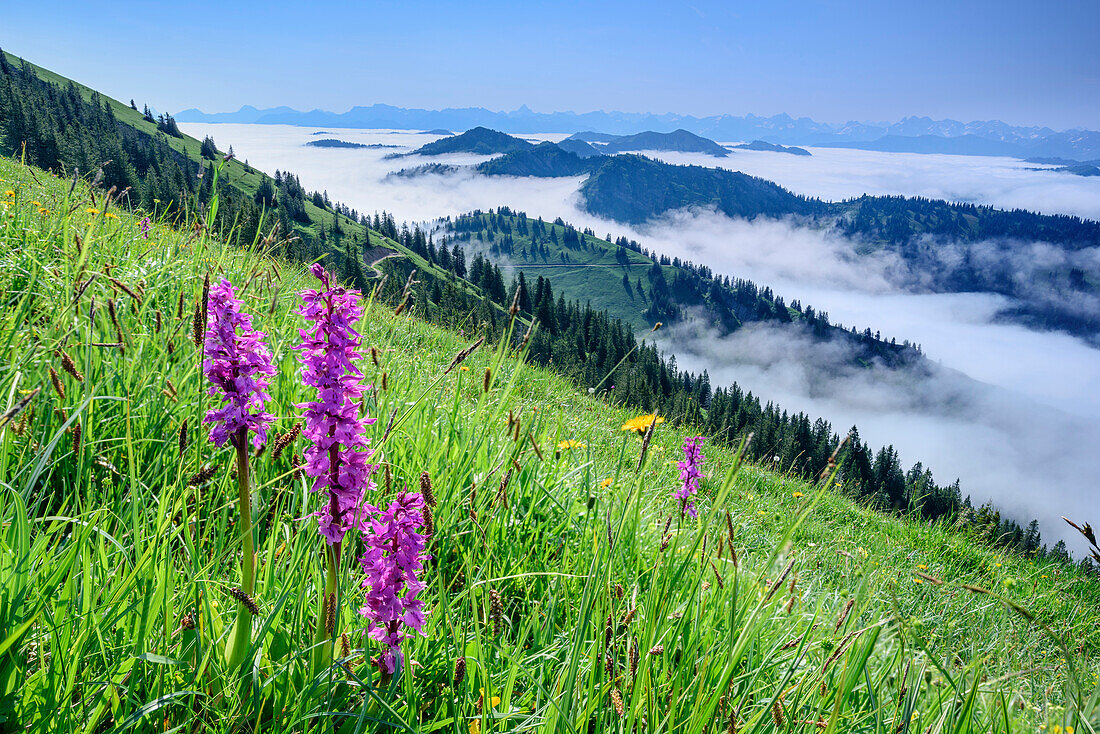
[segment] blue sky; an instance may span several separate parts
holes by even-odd
[[[777,0],[758,2],[483,2],[287,3],[266,1],[77,3],[44,1],[6,4],[0,26],[1,47],[115,96],[174,112],[192,106],[208,111],[232,110],[243,104],[340,110],[376,102],[415,107],[478,106],[509,110],[525,104],[538,111],[595,109],[696,114],[788,114],[826,121],[893,121],[910,114],[966,120],[998,118],[1010,123],[1100,129],[1100,3],[1094,0],[847,2]]]

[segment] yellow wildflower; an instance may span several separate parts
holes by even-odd
[[[5,195],[9,197],[14,197],[15,195],[15,191],[10,189],[6,191],[5,190]]]
[[[600,482],[600,489],[605,489],[611,485],[614,480],[609,477]]]
[[[922,584],[924,583],[923,579],[918,578],[914,578],[913,581],[918,584]]]
[[[47,215],[50,214],[50,210],[45,208],[39,208],[37,212],[43,215]]]
[[[792,493],[792,497],[798,499],[796,498],[800,498],[804,497],[804,493],[800,492],[801,491],[797,491]]]
[[[94,214],[98,213],[98,209],[94,207],[86,207],[85,212],[90,214]]]
[[[469,371],[469,367],[465,365],[461,365],[460,367],[460,371]]]
[[[38,201],[33,201],[33,199],[30,203],[35,206],[40,208],[42,207],[42,203]]]
[[[118,219],[117,215],[111,212],[104,213],[106,218],[114,219]]]
[[[499,706],[501,699],[496,696],[492,696],[488,701],[490,707],[494,708]],[[479,688],[481,695],[484,700],[484,688]]]
[[[480,734],[481,730],[480,719],[472,719],[469,723],[469,734]]]
[[[652,425],[663,423],[664,419],[654,414],[649,414],[638,416],[629,420],[621,426],[621,430],[626,431],[634,431],[640,434],[644,434],[649,428]]]
[[[587,445],[581,442],[570,439],[559,442],[557,445],[558,448],[567,450],[572,449],[578,449],[585,448]]]
[[[929,567],[925,564],[919,564],[918,567],[918,569],[923,570],[927,570],[928,568]]]

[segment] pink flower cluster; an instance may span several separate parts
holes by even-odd
[[[409,636],[404,628],[410,628],[422,634],[425,621],[422,601],[417,597],[424,585],[417,579],[424,562],[430,558],[425,549],[426,536],[420,532],[424,526],[424,499],[420,493],[400,492],[387,509],[378,511],[369,521],[369,529],[364,529],[363,540],[366,549],[360,560],[365,575],[361,585],[365,592],[365,604],[359,611],[368,621],[368,637],[384,644],[386,648],[374,661],[380,671],[392,674],[401,666],[402,658],[400,643]]]
[[[673,494],[673,498],[679,500],[682,517],[685,512],[693,518],[698,517],[694,501],[702,474],[700,468],[705,459],[701,449],[701,443],[706,439],[700,436],[686,438],[683,445],[684,459],[677,463],[680,473],[681,486]]]
[[[366,491],[375,489],[371,477],[375,467],[367,462],[373,453],[365,436],[365,427],[373,423],[375,419],[359,416],[360,403],[364,390],[360,383],[362,375],[354,361],[363,357],[357,350],[362,339],[353,327],[362,314],[359,292],[332,285],[330,275],[318,264],[313,264],[310,271],[321,281],[321,289],[302,291],[303,304],[297,312],[311,325],[299,332],[303,342],[299,345],[303,382],[317,389],[317,399],[297,406],[304,409],[305,426],[302,433],[312,444],[305,450],[306,474],[315,478],[312,489],[315,493],[328,492],[328,503],[317,513],[320,532],[330,544],[339,544],[350,529],[363,526],[365,515],[374,510],[363,503]]]
[[[264,342],[265,334],[253,328],[251,315],[241,312],[243,303],[237,298],[230,281],[223,279],[210,288],[207,309],[208,315],[205,342],[204,374],[212,384],[208,391],[211,396],[221,395],[224,405],[208,411],[203,422],[213,424],[210,430],[210,440],[219,447],[231,440],[243,428],[253,433],[253,446],[258,449],[266,440],[268,426],[275,417],[264,411],[264,404],[271,399],[267,391],[271,377],[277,374],[270,353]]]

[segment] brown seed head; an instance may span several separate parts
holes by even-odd
[[[288,432],[279,435],[272,444],[272,458],[277,460],[281,455],[296,439],[300,435],[301,427],[301,422],[296,422]]]
[[[785,721],[782,705],[778,699],[773,702],[772,711],[772,717],[776,727],[781,729],[784,725]]]
[[[834,631],[838,631],[843,625],[855,602],[854,598],[851,598],[846,604],[839,615],[834,628]]]
[[[188,486],[196,486],[204,483],[214,476],[218,469],[217,465],[208,465],[192,476],[188,481]]]
[[[79,382],[84,382],[84,375],[78,370],[72,357],[66,352],[59,350],[57,354],[59,355],[61,362],[61,368]]]
[[[430,476],[427,471],[422,471],[420,478],[420,487],[421,493],[427,505],[431,507],[437,506],[437,502],[433,492]]]
[[[325,629],[327,634],[331,636],[334,632],[336,621],[336,593],[326,594],[324,611],[325,613]]]
[[[229,594],[239,601],[238,602],[254,616],[259,614],[259,609],[253,597],[248,594],[238,587],[233,587],[228,590]]]
[[[503,617],[502,602],[500,594],[496,589],[490,589],[489,593],[490,599],[490,613],[494,628],[494,636],[499,638],[503,625]]]
[[[184,419],[179,429],[178,440],[179,454],[182,458],[186,450],[188,443],[188,434],[187,419]]]
[[[620,692],[616,689],[611,689],[610,696],[612,703],[617,715],[621,718],[624,714],[624,704]]]
[[[457,687],[464,681],[466,671],[466,661],[465,657],[458,657],[455,662],[452,686]]]
[[[202,313],[202,307],[200,302],[196,300],[194,308],[192,328],[192,341],[197,346],[202,345],[205,328]]]
[[[50,366],[49,371],[50,378],[54,389],[58,396],[63,400],[65,397],[65,392],[64,387],[60,380],[58,373]]]

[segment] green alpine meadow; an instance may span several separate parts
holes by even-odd
[[[424,631],[401,642],[405,666],[388,675],[371,662],[383,648],[364,634],[361,539],[347,535],[336,576],[335,635],[319,640],[328,569],[314,514],[323,506],[302,469],[301,404],[310,399],[293,350],[300,340],[299,292],[317,286],[307,268],[271,256],[265,241],[227,244],[209,235],[203,218],[142,225],[143,212],[120,209],[102,192],[9,159],[1,164],[5,368],[2,446],[2,675],[5,727],[36,731],[634,731],[891,731],[920,722],[921,731],[1005,731],[1018,726],[1082,726],[1098,712],[1096,584],[1069,564],[998,551],[974,531],[886,515],[847,499],[826,476],[812,484],[739,459],[739,449],[706,445],[695,519],[673,501],[681,443],[696,427],[640,420],[640,430],[622,430],[636,412],[589,396],[547,369],[526,365],[522,349],[439,328],[368,294],[362,295],[363,395],[376,487],[367,499],[380,506],[429,482],[436,504],[420,577]],[[267,450],[246,446],[249,528],[239,505],[239,457],[232,446],[214,447],[202,419],[216,404],[203,373],[203,290],[221,279],[233,283],[272,353]],[[229,656],[240,603],[242,547],[254,547],[255,578],[239,661]]]
[[[766,330],[842,356],[824,367],[908,382],[940,374],[918,342],[842,325],[798,297],[621,236],[600,238],[586,216],[633,224],[699,204],[712,215],[800,223],[835,237],[866,237],[847,263],[887,254],[902,264],[938,264],[925,294],[989,292],[1022,299],[1005,321],[1050,326],[1088,341],[1097,321],[1075,298],[1099,287],[1087,262],[1100,226],[1089,218],[930,198],[872,194],[833,202],[742,171],[654,160],[646,151],[737,161],[743,156],[780,156],[783,166],[815,165],[829,142],[881,155],[882,141],[846,138],[856,123],[797,138],[808,117],[773,127],[762,118],[546,113],[357,106],[345,114],[242,108],[240,125],[329,126],[296,146],[310,156],[370,156],[393,163],[386,182],[459,199],[442,181],[519,187],[575,177],[578,225],[499,204],[419,222],[341,202],[304,171],[266,169],[143,103],[121,101],[0,50],[0,427],[0,732],[236,734],[251,733],[828,734],[1097,733],[1100,725],[1100,547],[1090,518],[1065,510],[1064,525],[1042,527],[1009,495],[988,500],[948,473],[869,438],[715,375],[717,365],[678,367],[668,331],[702,325],[713,340]],[[985,246],[999,236],[1044,238],[1052,296],[1000,272],[1018,252]],[[984,152],[1089,149],[1092,134],[1028,133],[1023,142],[980,143],[972,124],[967,142]],[[957,149],[951,137],[925,131],[890,148]],[[934,237],[955,237],[971,249],[949,263]],[[387,137],[350,137],[356,114]],[[1057,507],[1052,485],[1027,490]],[[754,125],[738,137],[719,126]]]

